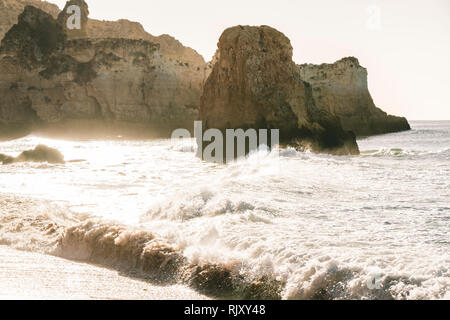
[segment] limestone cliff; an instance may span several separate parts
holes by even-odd
[[[159,44],[161,52],[166,57],[179,64],[186,64],[204,73],[206,69],[206,65],[203,57],[191,48],[184,46],[177,40],[171,36],[165,34],[157,37],[147,33],[140,23],[134,22],[124,19],[116,21],[102,21],[91,19],[89,19],[87,25],[88,38],[117,38],[138,39],[142,39]]]
[[[123,19],[116,21],[102,21],[94,19],[89,19],[87,16],[89,10],[84,0],[74,0],[68,1],[62,12],[56,5],[44,1],[36,0],[0,0],[0,39],[2,39],[8,30],[18,21],[18,16],[23,12],[25,5],[31,5],[48,13],[54,18],[60,16],[60,20],[67,17],[67,9],[69,5],[78,3],[84,10],[83,20],[87,17],[82,36],[86,33],[88,38],[110,38],[143,39],[160,45],[160,50],[167,59],[172,59],[173,62],[180,64],[188,64],[193,68],[198,69],[204,74],[207,68],[203,57],[191,48],[184,46],[177,40],[169,35],[154,36],[145,31],[144,27],[139,23]],[[75,29],[75,38],[80,36]]]
[[[332,153],[354,153],[353,139],[346,130],[360,135],[369,135],[410,129],[406,119],[388,115],[374,105],[367,87],[367,72],[355,58],[345,58],[333,64],[295,66],[292,60],[292,48],[287,38],[270,28],[237,27],[226,30],[222,36],[216,56],[208,63],[193,49],[186,47],[169,35],[154,36],[146,32],[141,24],[127,20],[101,21],[88,18],[89,10],[85,0],[69,0],[62,11],[55,5],[40,0],[0,0],[0,39],[7,33],[0,49],[0,136],[20,136],[33,124],[67,127],[68,123],[84,123],[88,120],[105,123],[131,122],[146,128],[155,128],[169,132],[172,128],[180,126],[191,128],[193,120],[199,117],[200,98],[206,83],[202,101],[202,115],[210,127],[264,126],[282,128],[282,138],[289,140],[296,138],[310,148],[318,150],[327,149]],[[67,9],[74,4],[82,8],[82,30],[69,30],[65,23],[69,15]],[[29,4],[42,10],[23,9]]]
[[[352,131],[357,135],[370,135],[409,130],[410,126],[405,118],[392,116],[387,114],[380,109],[376,107],[369,92],[367,80],[367,70],[359,65],[359,61],[353,57],[348,57],[340,60],[333,64],[323,64],[319,65],[307,64],[299,65],[298,68],[300,72],[301,78],[311,84],[315,103],[318,108],[329,112],[339,117],[342,127],[346,130]]]
[[[18,24],[14,25],[5,36],[0,48],[0,121],[4,124],[19,124],[24,125],[35,124],[47,126],[54,124],[66,128],[67,124],[88,119],[103,122],[123,122],[140,123],[147,127],[166,134],[179,127],[191,127],[198,114],[198,108],[203,82],[203,71],[197,67],[168,58],[161,51],[160,44],[142,40],[110,38],[104,39],[68,39],[61,24],[50,15],[32,6],[27,6],[19,17]]]
[[[25,6],[30,5],[40,9],[50,14],[53,18],[57,17],[60,11],[57,5],[45,1],[35,0],[0,0],[0,39],[2,39],[6,33],[12,26],[18,22],[18,16],[22,13]]]
[[[343,130],[337,118],[324,110],[320,110],[315,106],[310,85],[302,80],[295,64],[292,60],[292,47],[289,39],[280,32],[268,26],[255,27],[245,26],[236,26],[224,31],[219,41],[213,69],[205,84],[200,107],[200,116],[208,128],[278,128],[283,141],[294,142],[301,147],[317,152],[325,152],[335,154],[359,154],[354,135]]]

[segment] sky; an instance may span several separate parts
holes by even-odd
[[[123,18],[140,22],[151,35],[170,34],[185,45],[193,48],[209,61],[215,52],[220,35],[226,28],[237,25],[268,25],[281,31],[291,40],[294,51],[293,59],[297,63],[331,63],[345,56],[355,56],[368,71],[369,88],[376,105],[391,114],[405,116],[410,120],[450,120],[450,0],[444,0],[313,0],[189,0],[90,0],[84,0],[89,4],[90,18],[105,20],[117,20]],[[63,9],[66,0],[48,0]]]

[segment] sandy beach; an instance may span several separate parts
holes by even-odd
[[[155,286],[144,281],[132,279],[121,275],[116,271],[87,264],[75,262],[51,256],[35,253],[20,251],[4,246],[0,246],[0,299],[22,299],[31,300],[40,299],[49,300],[60,299],[64,300],[73,299],[101,299],[114,300],[119,299],[152,300],[206,299],[207,298],[188,288],[179,285],[169,286]]]

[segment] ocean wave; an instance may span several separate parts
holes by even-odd
[[[409,135],[440,135],[444,136],[449,134],[449,130],[441,129],[416,129],[408,132]]]
[[[205,294],[219,298],[256,299],[442,299],[448,299],[449,269],[442,269],[431,277],[417,277],[410,274],[384,273],[380,270],[373,270],[362,265],[355,265],[322,257],[312,257],[299,264],[287,264],[273,268],[281,262],[272,261],[262,250],[257,261],[248,256],[247,261],[230,260],[221,262],[209,261],[196,258],[185,248],[170,243],[153,232],[137,227],[132,227],[111,221],[109,222],[86,215],[73,215],[67,210],[36,201],[27,201],[15,198],[3,199],[1,220],[0,243],[24,250],[38,251],[68,259],[101,265],[118,270],[124,274],[145,279],[160,284],[170,284],[179,283],[187,285]]]
[[[221,298],[270,299],[280,299],[281,286],[275,280],[262,277],[255,279],[244,278],[239,272],[239,264],[231,263],[223,265],[208,262],[194,263],[186,257],[181,249],[169,244],[149,231],[135,228],[111,221],[109,222],[87,215],[72,214],[67,210],[44,201],[29,199],[20,199],[14,196],[1,195],[0,236],[0,244],[9,246],[22,250],[39,252],[73,260],[97,264],[116,269],[124,273],[160,284],[182,283],[188,285],[202,293]]]
[[[290,281],[285,290],[285,298],[289,299],[312,300],[340,300],[344,299],[361,300],[395,300],[444,298],[447,295],[445,289],[438,285],[439,279],[430,280],[436,284],[434,293],[430,288],[425,288],[424,284],[429,280],[422,278],[415,278],[410,275],[388,275],[371,271],[372,270],[358,267],[341,266],[335,262],[330,262],[327,267],[319,270],[313,268],[309,273],[298,275],[296,279]]]
[[[184,221],[207,216],[212,217],[229,213],[234,214],[239,214],[254,210],[255,206],[247,202],[242,199],[240,200],[236,197],[232,199],[220,194],[218,191],[213,192],[206,189],[202,189],[197,191],[193,191],[188,193],[183,192],[182,194],[161,200],[155,204],[147,213],[141,215],[140,220],[141,223],[149,220],[160,219],[177,220]]]
[[[122,271],[143,277],[156,283],[165,284],[184,283],[203,293],[218,297],[255,298],[282,298],[278,295],[282,288],[274,286],[273,281],[260,278],[258,282],[249,281],[241,276],[236,265],[222,265],[209,263],[197,264],[189,262],[180,250],[166,243],[151,233],[144,231],[130,229],[120,225],[99,223],[89,221],[82,224],[68,228],[58,242],[52,254],[66,258],[99,264],[118,269]]]
[[[434,151],[416,150],[397,148],[382,148],[378,149],[370,150],[365,150],[361,151],[361,157],[382,157],[409,158],[429,156],[446,156],[450,154],[450,148],[445,148],[440,150]]]
[[[211,296],[221,298],[252,299],[384,299],[421,299],[445,297],[446,291],[439,288],[430,298],[430,292],[422,286],[427,279],[414,279],[407,275],[384,275],[379,277],[379,287],[374,289],[367,286],[372,276],[360,268],[341,267],[336,263],[331,261],[326,268],[314,267],[308,272],[295,274],[285,281],[273,274],[261,274],[258,279],[251,275],[238,263],[221,264],[207,263],[193,263],[177,248],[167,244],[153,234],[142,230],[133,230],[121,225],[100,223],[93,221],[89,221],[68,228],[59,237],[51,254],[68,259],[93,263],[114,268],[125,274],[131,274],[159,284],[169,284],[182,283]]]

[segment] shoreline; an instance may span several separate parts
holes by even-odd
[[[47,300],[142,300],[204,300],[209,298],[181,285],[157,286],[144,281],[131,278],[122,275],[117,271],[84,263],[67,260],[53,256],[43,254],[17,250],[0,244],[0,299]]]

